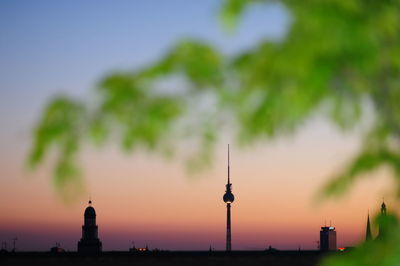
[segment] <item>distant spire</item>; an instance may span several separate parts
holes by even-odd
[[[368,241],[372,240],[372,236],[370,223],[369,210],[368,212],[367,222],[366,233],[366,239],[364,240]]]

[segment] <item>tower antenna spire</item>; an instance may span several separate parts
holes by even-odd
[[[230,156],[229,143],[228,146],[228,184],[230,184]]]

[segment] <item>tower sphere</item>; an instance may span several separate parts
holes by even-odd
[[[226,203],[231,203],[233,202],[235,198],[233,194],[231,193],[233,192],[228,191],[224,194],[223,199],[223,201]]]

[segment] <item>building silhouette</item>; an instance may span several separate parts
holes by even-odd
[[[384,237],[388,232],[387,215],[387,210],[385,202],[383,201],[381,205],[380,216],[378,220],[378,234],[376,238],[376,239],[380,239]]]
[[[50,249],[50,253],[64,253],[65,251],[65,249],[61,248],[61,247],[60,243],[55,243],[55,246]]]
[[[97,253],[101,252],[102,248],[102,244],[98,237],[98,227],[96,223],[96,214],[95,210],[92,206],[91,200],[89,200],[89,206],[85,209],[84,216],[84,224],[82,227],[82,237],[78,244],[78,252],[83,253]]]
[[[377,238],[382,238],[386,234],[387,228],[386,224],[383,224],[386,222],[387,210],[385,202],[383,201],[381,205],[381,215],[379,225],[379,232]]]
[[[226,243],[226,251],[231,251],[232,247],[231,246],[231,204],[234,200],[235,198],[233,194],[232,193],[230,179],[230,167],[229,148],[229,143],[228,146],[228,180],[226,185],[226,189],[225,193],[223,197],[223,201],[227,204],[227,214]]]
[[[378,234],[375,239],[379,239],[384,237],[388,232],[388,227],[391,227],[386,223],[388,223],[387,218],[387,210],[385,202],[383,201],[381,205],[380,214],[380,216],[378,220]],[[369,212],[367,218],[366,234],[365,241],[373,240],[374,239],[372,233],[370,221]]]
[[[325,227],[321,227],[320,236],[320,250],[323,251],[332,251],[336,250],[336,234],[335,227],[329,226],[323,226]]]

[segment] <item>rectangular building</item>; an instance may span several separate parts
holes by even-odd
[[[335,227],[329,226],[330,227],[324,226],[326,227],[321,227],[320,236],[320,250],[323,251],[335,251],[336,249],[336,234]]]

